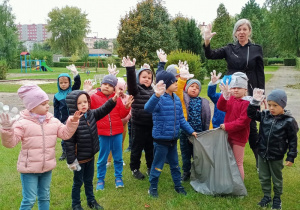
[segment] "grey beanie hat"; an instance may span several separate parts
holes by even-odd
[[[166,69],[166,71],[172,73],[175,77],[180,74],[179,68],[176,64],[173,64],[169,65]]]
[[[283,108],[285,108],[287,103],[287,96],[284,90],[276,89],[274,90],[272,90],[270,94],[267,97],[267,101],[273,101],[277,103],[277,104]]]
[[[236,87],[241,88],[248,89],[248,78],[246,74],[241,72],[237,72],[232,75],[230,84],[230,88],[234,88]]]
[[[199,80],[195,79],[191,79],[187,81],[185,88],[185,92],[187,92],[189,87],[193,84],[196,83],[199,87],[200,92],[199,93],[201,92],[202,87],[201,86],[201,82]]]
[[[111,74],[108,75],[104,76],[102,80],[101,84],[106,83],[112,85],[114,87],[117,85],[118,79],[116,78],[117,77]]]

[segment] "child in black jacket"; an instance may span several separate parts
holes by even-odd
[[[65,142],[67,155],[67,162],[70,169],[74,171],[73,185],[72,190],[72,206],[73,210],[81,210],[80,189],[84,182],[88,206],[93,209],[103,209],[96,201],[93,192],[94,163],[94,156],[99,150],[99,142],[96,122],[107,115],[115,106],[118,97],[118,93],[111,99],[110,99],[102,106],[94,110],[90,110],[90,96],[84,91],[76,90],[69,93],[66,98],[66,102],[68,106],[70,115],[79,110],[83,115],[80,119],[78,128],[72,138]]]
[[[287,102],[287,94],[282,90],[274,90],[267,96],[267,101],[269,110],[259,111],[260,107],[259,106],[264,97],[263,94],[263,90],[255,88],[253,94],[253,98],[248,108],[247,113],[250,118],[260,122],[258,149],[259,158],[258,158],[259,178],[264,196],[258,204],[261,207],[266,207],[271,201],[271,178],[273,183],[274,196],[273,200],[272,209],[281,209],[281,201],[280,197],[282,193],[283,185],[282,170],[284,166],[283,161],[284,156],[288,149],[289,149],[286,160],[286,166],[292,166],[297,155],[297,133],[299,129],[296,120],[291,116],[290,112],[284,109]]]

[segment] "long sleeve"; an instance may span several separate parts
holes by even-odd
[[[243,103],[241,109],[241,111],[238,118],[230,122],[228,122],[224,123],[226,132],[227,131],[237,131],[242,130],[246,127],[248,126],[249,127],[251,119],[248,117],[247,112],[248,105],[247,103]]]
[[[206,48],[204,44],[203,47],[204,45],[205,55],[207,59],[222,59],[226,57],[225,47],[213,50],[211,50],[210,45],[210,43]]]
[[[166,63],[164,62],[159,62],[158,67],[156,73],[157,74],[162,71],[164,71],[164,67]]]
[[[154,93],[145,105],[144,104],[144,109],[148,112],[153,113],[156,107],[157,106],[160,99],[160,97],[157,97]]]
[[[258,54],[259,54],[259,55],[256,62],[256,68],[257,74],[258,88],[263,89],[265,89],[265,76],[264,72],[263,55],[262,49],[260,46]]]
[[[203,131],[208,130],[210,129],[211,119],[211,112],[209,104],[209,101],[207,99],[203,98],[201,98],[202,100],[202,110],[201,114],[202,122],[202,129]]]
[[[297,122],[293,119],[290,126],[288,126],[288,132],[287,130],[288,140],[288,151],[286,161],[294,162],[294,158],[298,157],[297,156],[297,141],[298,143],[297,133],[299,130],[299,128]]]
[[[229,101],[225,100],[226,99],[222,96],[224,95],[222,93],[217,103],[217,108],[221,111],[226,112],[227,110],[227,102]]]
[[[76,144],[77,146],[76,137],[75,138],[76,134],[76,132],[71,138],[67,140],[68,141],[63,140],[65,144],[67,159],[67,164],[72,164],[75,160],[77,158],[76,155]]]
[[[182,107],[180,110],[179,123],[180,121],[180,128],[184,130],[186,133],[191,134],[195,131],[194,130],[190,125],[185,119],[183,114]]]
[[[97,121],[101,119],[111,112],[116,105],[116,101],[115,103],[112,99],[109,99],[109,100],[105,102],[102,106],[96,109],[92,110],[93,113],[94,111],[95,120]]]
[[[138,93],[137,81],[135,69],[135,66],[131,66],[133,67],[126,67],[127,80],[128,90],[129,95],[136,96]]]
[[[0,129],[1,133],[2,144],[4,147],[11,148],[15,147],[21,140],[24,135],[24,131],[23,127],[20,122],[16,122],[12,125],[14,126],[10,129]]]
[[[67,120],[66,125],[62,124],[59,120],[58,124],[59,122],[60,124],[58,128],[57,134],[58,138],[65,139],[70,139],[76,131],[78,126],[79,122],[71,122],[70,117]]]
[[[120,98],[118,98],[118,102],[117,100],[118,106],[117,104],[120,116],[121,119],[125,118],[130,112],[131,108],[131,107],[127,109],[126,108]]]
[[[60,102],[56,99],[55,95],[53,101],[54,111],[54,117],[58,119],[60,119],[59,103]]]
[[[72,91],[75,90],[79,90],[81,86],[81,79],[79,74],[77,74],[74,78],[74,83],[72,87]]]
[[[179,98],[181,102],[182,106],[183,113],[184,117],[187,121],[188,117],[187,119],[187,113],[186,106],[184,100],[184,95],[183,90],[186,84],[186,80],[181,80],[183,79],[179,78],[177,83],[178,85],[177,92],[175,93]]]
[[[247,113],[248,117],[257,121],[261,122],[261,114],[260,110],[259,112],[260,108],[259,106],[255,106],[250,104],[249,105],[247,109]]]
[[[207,94],[208,96],[214,104],[218,104],[217,103],[221,95],[221,93],[216,93],[216,91],[217,85],[208,85]]]

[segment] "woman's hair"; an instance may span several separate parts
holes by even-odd
[[[237,42],[238,40],[235,36],[235,34],[238,29],[241,25],[247,24],[250,30],[249,40],[252,41],[251,39],[252,33],[252,29],[251,22],[247,19],[241,19],[239,20],[235,23],[232,35],[233,37],[234,42]]]

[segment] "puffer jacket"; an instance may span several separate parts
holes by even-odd
[[[126,109],[122,102],[120,98],[118,98],[117,101],[115,108],[107,115],[97,122],[98,135],[109,136],[115,135],[123,133],[124,127],[123,129],[123,124],[121,119],[125,118],[129,113],[131,109],[132,108]],[[114,93],[108,96],[104,95],[99,88],[98,90],[97,88],[97,92],[91,96],[91,109],[96,109],[100,107],[101,106],[115,95]]]
[[[179,97],[173,93],[173,97],[166,93],[158,98],[154,93],[149,100],[145,105],[145,110],[151,113],[153,117],[153,126],[152,135],[154,139],[161,140],[177,140],[179,135],[179,130],[182,129],[188,134],[193,134],[194,130],[184,118],[181,103]]]
[[[286,161],[294,162],[294,160],[297,156],[297,132],[300,130],[296,121],[291,115],[289,111],[285,110],[284,114],[277,116],[272,115],[269,110],[259,111],[260,107],[256,106],[250,104],[247,109],[247,113],[250,118],[260,122],[259,134],[258,147],[258,151],[260,156],[268,160],[279,160],[283,159],[288,148],[289,150],[287,156]]]
[[[79,162],[93,158],[95,154],[99,151],[99,142],[98,137],[97,126],[96,122],[105,116],[115,107],[116,103],[110,98],[106,103],[98,108],[93,110],[89,109],[86,113],[86,115],[80,118],[79,125],[74,135],[69,140],[65,141],[67,156],[67,163],[72,164],[76,158]],[[77,90],[69,93],[66,99],[70,114],[74,114],[78,110],[77,105],[77,100],[80,95],[85,94],[90,103],[90,97],[85,91]]]
[[[21,140],[21,150],[19,154],[17,165],[17,170],[21,173],[43,173],[51,170],[56,167],[55,146],[57,141],[57,137],[63,139],[68,139],[72,137],[76,130],[79,122],[72,122],[68,119],[65,125],[63,124],[50,113],[47,113],[46,118],[42,124],[36,119],[31,116],[29,110],[23,110],[20,114],[19,120],[14,123],[12,129],[8,130],[1,130],[2,145],[8,148],[14,148]]]
[[[147,87],[144,85],[140,84],[138,78],[143,69],[142,69],[136,73],[135,68],[135,66],[131,67],[126,67],[127,76],[128,92],[128,93],[134,97],[134,102],[132,103],[131,118],[131,122],[138,125],[143,125],[152,127],[153,125],[152,118],[152,114],[144,110],[144,106],[153,94],[154,92],[153,88],[151,86]]]

